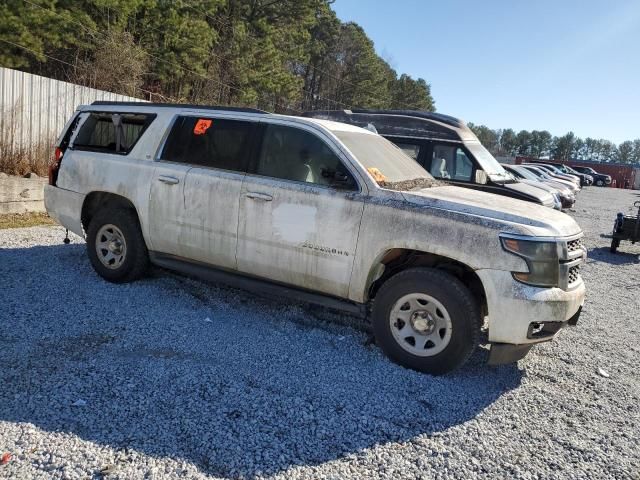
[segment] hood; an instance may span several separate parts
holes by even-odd
[[[519,182],[530,186],[534,188],[540,189],[550,193],[557,193],[558,189],[552,186],[542,182],[526,179],[519,179]]]
[[[525,233],[533,236],[548,237],[561,237],[579,234],[582,228],[569,216],[556,210],[532,203],[475,190],[452,186],[441,186],[408,192],[402,192],[404,199],[409,202],[421,206],[446,210],[495,220],[516,226]]]
[[[531,197],[536,198],[539,202],[545,206],[553,206],[554,202],[554,199],[552,195],[537,188],[523,182],[519,181],[516,183],[507,183],[503,185],[506,189],[525,194]]]

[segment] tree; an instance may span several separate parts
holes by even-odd
[[[530,154],[535,157],[539,158],[543,156],[549,155],[551,149],[552,143],[552,134],[545,130],[541,131],[535,130],[531,132],[530,139]]]
[[[640,165],[640,139],[637,139],[633,141],[633,153],[632,160],[634,164]]]
[[[605,139],[599,139],[598,142],[597,157],[600,162],[611,162],[615,161],[616,157],[616,149],[615,145],[611,142]]]
[[[512,155],[516,153],[518,146],[518,142],[517,137],[514,130],[510,128],[502,130],[502,133],[500,137],[500,150],[507,155]]]
[[[617,149],[617,153],[618,161],[622,163],[632,163],[633,161],[634,146],[634,142],[630,141],[624,141],[619,145]]]
[[[500,139],[499,132],[491,129],[484,125],[477,126],[470,122],[466,125],[473,131],[473,133],[477,136],[479,141],[491,152],[495,154],[499,153],[500,147]]]
[[[430,86],[424,79],[420,78],[415,80],[410,76],[406,74],[402,74],[399,78],[392,83],[391,90],[391,104],[388,106],[393,109],[407,109],[429,111],[435,111],[435,103],[431,95]]]
[[[588,137],[584,141],[579,158],[586,160],[590,160],[594,159],[595,155],[598,145],[598,140]]]
[[[25,47],[4,44],[0,54],[2,65],[65,80],[69,79],[126,94],[143,90],[153,98],[185,102],[243,105],[284,112],[306,109],[339,109],[353,107],[434,110],[435,104],[426,80],[398,73],[376,53],[373,43],[362,28],[353,22],[342,23],[331,8],[332,0],[192,0],[181,2],[157,0],[38,0],[37,4],[20,0],[8,0],[0,4],[0,38]]]
[[[521,130],[516,137],[516,150],[518,154],[523,155],[531,155],[531,133],[525,130]]]
[[[107,36],[93,53],[93,58],[86,60],[79,60],[73,77],[74,82],[95,88],[132,96],[141,96],[140,88],[144,81],[143,76],[146,69],[148,58],[140,47],[136,45],[131,34],[127,32],[112,31],[107,32]]]
[[[552,155],[555,160],[570,160],[574,148],[575,136],[572,131],[561,137],[555,137],[553,141],[552,151]]]

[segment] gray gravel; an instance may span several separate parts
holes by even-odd
[[[609,240],[600,236],[610,232],[615,213],[640,198],[636,193],[590,187],[581,194],[573,214],[585,230],[590,259],[583,272],[588,285],[588,301],[578,327],[562,332],[556,342],[538,347],[519,365],[489,367],[482,364],[487,352],[479,351],[467,367],[452,375],[436,378],[406,370],[389,362],[351,319],[313,307],[291,305],[161,272],[135,284],[115,286],[100,280],[92,270],[79,237],[65,247],[61,228],[32,228],[0,231],[0,368],[0,451],[13,453],[9,463],[0,467],[0,477],[13,478],[329,478],[640,478],[640,318],[640,246],[623,243],[617,256],[608,252]]]

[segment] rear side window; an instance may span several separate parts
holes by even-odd
[[[420,145],[398,142],[394,142],[403,152],[413,159],[417,161],[419,157],[420,153]]]
[[[73,147],[78,150],[85,150],[119,154],[125,155],[129,153],[156,116],[149,114],[121,113],[103,112],[99,113],[95,112],[90,114],[81,127],[75,139]]]
[[[235,171],[246,172],[253,125],[251,122],[200,117],[190,117],[182,116],[177,118],[168,137],[161,155],[161,160],[189,164]]]

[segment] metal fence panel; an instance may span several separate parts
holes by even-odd
[[[46,143],[53,147],[53,143],[68,120],[79,105],[88,104],[96,100],[111,101],[144,101],[144,100],[95,89],[2,67],[0,67],[0,149],[14,150],[21,149],[30,150],[40,144]]]

